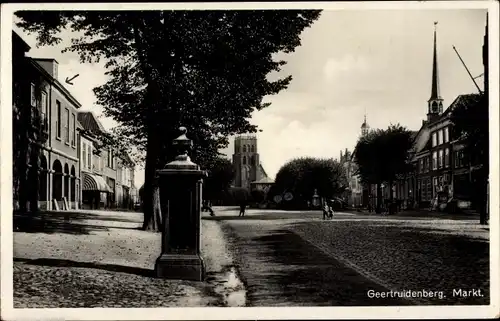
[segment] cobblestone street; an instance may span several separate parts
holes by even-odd
[[[332,221],[322,221],[318,212],[293,213],[251,210],[244,218],[238,218],[236,211],[220,211],[216,218],[206,218],[220,221],[231,241],[232,249],[236,254],[242,277],[247,286],[249,305],[256,306],[332,305],[457,304],[489,304],[489,231],[470,220],[449,220],[420,217],[378,217],[371,215],[336,214]],[[368,289],[378,292],[391,291],[442,291],[443,298],[384,299],[368,298]],[[482,296],[476,297],[453,296],[453,289],[480,289]]]
[[[489,231],[471,221],[415,217],[377,217],[373,215],[337,213],[333,220],[323,221],[319,212],[291,212],[267,210],[249,210],[245,217],[238,217],[236,208],[216,208],[216,217],[205,216],[202,220],[202,253],[206,266],[206,282],[192,282],[156,279],[152,274],[160,246],[160,233],[139,231],[142,215],[138,213],[104,212],[91,212],[47,213],[44,219],[31,220],[29,230],[20,218],[15,219],[17,231],[14,235],[14,303],[16,308],[29,307],[129,307],[284,306],[324,306],[444,304],[489,304]],[[443,298],[368,298],[368,290],[378,293],[390,291],[443,291]],[[453,289],[471,290],[480,288],[482,296],[470,297],[453,296]]]

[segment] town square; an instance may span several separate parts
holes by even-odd
[[[40,11],[12,9],[11,48],[12,88],[12,187],[10,208],[12,237],[12,309],[100,308],[289,307],[339,307],[484,306],[499,310],[491,277],[492,233],[498,214],[492,171],[498,169],[498,160],[490,157],[492,112],[491,78],[491,28],[499,25],[491,10],[498,10],[498,4],[485,1],[478,8],[437,10],[431,6],[415,10],[258,9],[138,10],[60,10]]]

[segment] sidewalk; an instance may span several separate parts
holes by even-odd
[[[232,258],[225,256],[225,242],[215,222],[202,222],[202,255],[206,263],[207,281],[199,282],[156,279],[153,274],[155,260],[159,254],[161,245],[161,234],[138,230],[142,220],[142,214],[132,212],[75,211],[45,213],[44,218],[36,217],[21,224],[19,216],[14,220],[17,226],[14,231],[14,308],[79,308],[102,307],[109,308],[132,307],[178,307],[235,306],[244,305],[244,292],[241,285],[231,269]],[[243,299],[235,300],[228,297],[239,291]]]

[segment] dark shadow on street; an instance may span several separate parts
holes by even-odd
[[[368,306],[411,305],[412,302],[402,299],[395,298],[389,299],[370,299],[367,295],[367,290],[384,291],[388,290],[369,280],[355,271],[345,266],[333,258],[328,256],[316,247],[305,241],[299,236],[287,230],[276,230],[272,234],[255,238],[253,241],[262,246],[264,250],[263,255],[273,262],[290,268],[280,270],[280,273],[273,273],[267,276],[269,282],[273,282],[281,288],[288,300],[296,305],[327,306]]]
[[[109,212],[100,214],[96,213],[83,212],[73,211],[41,211],[35,214],[31,213],[24,213],[14,212],[14,217],[24,217],[28,218],[35,217],[43,217],[52,219],[57,220],[91,220],[110,221],[132,223],[142,223],[142,215],[138,213],[129,212],[137,215],[137,219],[131,219],[124,216],[115,212]]]
[[[364,245],[368,257],[382,249],[390,258],[390,253],[403,253],[399,266],[420,266],[420,268],[407,269],[411,272],[401,273],[393,269],[389,265],[386,269],[377,271],[378,277],[383,280],[389,280],[393,283],[404,285],[407,279],[411,279],[413,284],[433,284],[436,288],[451,294],[443,300],[429,301],[429,305],[449,304],[464,305],[483,305],[489,303],[489,280],[490,276],[489,269],[490,259],[489,242],[479,239],[471,238],[466,236],[443,233],[431,228],[412,226],[389,225],[383,226],[373,224],[358,232],[371,235],[371,242]],[[485,297],[473,297],[461,298],[452,296],[453,290],[457,284],[467,284],[468,289],[480,289]],[[352,222],[337,222],[333,228],[350,231],[350,241],[342,244],[349,248],[349,242],[359,242],[365,238],[357,233],[355,226],[348,227]],[[286,228],[301,230],[300,224],[318,224],[311,222],[307,223],[298,222],[289,224]],[[279,253],[279,245],[270,247],[275,249],[277,258],[284,255]],[[345,234],[338,235],[345,241]]]
[[[112,228],[123,229],[139,230],[140,226],[136,227],[110,226],[97,225],[93,224],[88,224],[85,220],[98,221],[110,221],[132,223],[140,223],[140,221],[133,221],[125,218],[107,217],[102,215],[72,212],[43,212],[35,214],[14,214],[13,219],[13,232],[38,233],[45,233],[49,234],[58,233],[79,235],[80,234],[89,234],[94,231],[108,231]]]
[[[137,275],[147,277],[155,277],[154,270],[152,270],[134,267],[117,265],[109,264],[105,264],[85,262],[79,262],[70,260],[52,259],[47,258],[35,259],[29,259],[13,258],[14,262],[18,262],[31,265],[54,267],[66,267],[89,268],[98,269],[113,272],[118,272]]]

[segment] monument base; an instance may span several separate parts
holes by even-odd
[[[205,275],[203,259],[199,255],[167,254],[163,254],[156,260],[155,267],[155,274],[157,278],[171,279],[184,280],[203,281]]]

